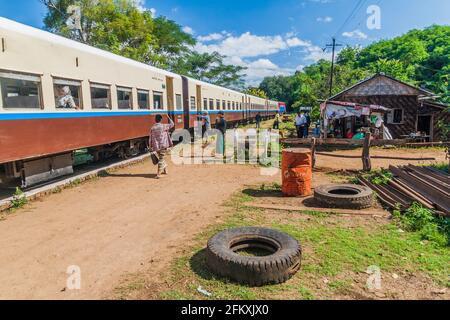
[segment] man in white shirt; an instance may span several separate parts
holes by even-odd
[[[299,139],[305,138],[304,137],[304,129],[307,124],[307,119],[304,113],[303,112],[299,112],[295,120],[296,127],[297,131],[297,135]]]

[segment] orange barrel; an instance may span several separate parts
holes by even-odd
[[[285,196],[293,197],[302,196],[308,196],[312,195],[312,153],[310,149],[291,148],[283,150],[282,161],[282,191]]]

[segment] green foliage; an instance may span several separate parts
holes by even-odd
[[[24,193],[19,187],[17,187],[12,200],[11,201],[11,209],[17,209],[21,208],[27,204],[28,202],[28,201],[25,194]]]
[[[440,101],[450,103],[450,26],[432,26],[423,30],[413,30],[402,36],[389,40],[383,40],[372,44],[363,49],[359,47],[347,47],[340,51],[336,59],[332,96],[375,73],[383,73],[416,86],[423,87],[441,96]],[[331,61],[320,60],[314,64],[305,68],[302,72],[298,72],[294,75],[285,77],[281,76],[265,78],[259,87],[264,90],[270,98],[278,99],[287,103],[289,108],[294,111],[303,106],[312,106],[316,112],[313,118],[318,116],[319,104],[318,100],[325,100],[329,98],[329,88]]]
[[[258,97],[265,99],[267,99],[268,98],[266,93],[261,89],[253,87],[249,87],[245,92],[246,94]]]
[[[393,176],[392,172],[388,170],[384,169],[374,171],[368,174],[364,175],[364,177],[372,183],[376,185],[386,185],[392,180]]]
[[[148,64],[173,71],[190,77],[226,87],[243,88],[243,68],[239,66],[227,65],[223,62],[224,57],[216,52],[209,54],[200,54],[191,50],[197,41],[189,34],[183,31],[177,23],[162,16],[154,18],[151,12],[146,10],[142,11],[137,8],[135,1],[126,0],[41,0],[47,7],[48,11],[44,19],[44,25],[47,30],[77,41],[83,42],[95,47]],[[66,25],[66,21],[69,17],[66,10],[72,5],[78,5],[81,9],[81,30],[72,30]]]
[[[421,236],[423,240],[431,241],[440,246],[448,246],[450,242],[450,218],[437,216],[433,211],[425,208],[421,205],[415,202],[403,215],[398,211],[394,211],[394,216],[402,227],[411,232],[418,232]]]

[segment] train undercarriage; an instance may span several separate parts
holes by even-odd
[[[148,147],[148,137],[136,139],[82,149],[49,156],[12,162],[0,165],[0,184],[5,184],[19,186],[22,188],[29,188],[60,177],[70,175],[74,173],[74,168],[90,163],[94,163],[116,158],[119,159],[129,159],[145,152]]]

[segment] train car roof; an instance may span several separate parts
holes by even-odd
[[[40,39],[52,43],[88,53],[102,57],[135,67],[145,68],[150,71],[166,75],[167,76],[180,78],[180,75],[139,62],[98,48],[79,42],[36,28],[26,25],[17,22],[0,16],[0,29],[4,29]]]
[[[3,29],[23,34],[32,37],[38,38],[45,41],[70,48],[106,58],[112,60],[135,67],[144,68],[150,71],[176,78],[181,78],[181,76],[175,73],[162,69],[128,58],[79,42],[52,33],[47,31],[26,25],[0,16],[0,29]],[[187,77],[191,82],[220,89],[232,93],[242,95],[246,95],[245,93],[237,91],[195,79]],[[255,98],[259,98],[258,97],[247,95]]]

